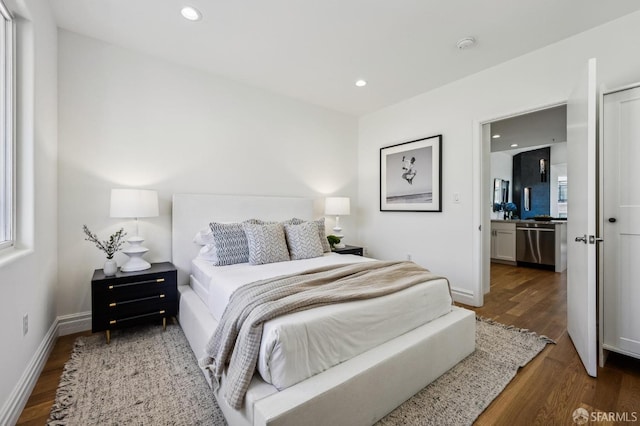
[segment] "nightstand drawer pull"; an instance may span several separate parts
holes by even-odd
[[[124,305],[134,303],[157,299],[162,299],[166,297],[165,294],[158,294],[160,295],[156,295],[140,298],[128,300],[124,300],[119,302],[113,302],[108,305],[111,308],[121,305]]]
[[[165,278],[161,278],[157,279],[142,281],[128,283],[109,285],[107,289],[112,290],[116,288],[121,288],[134,286],[141,285],[156,283],[161,283],[165,282]]]

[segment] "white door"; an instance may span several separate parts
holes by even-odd
[[[596,115],[597,107],[596,60],[591,58],[586,69],[577,81],[567,106],[568,191],[567,252],[567,292],[568,332],[581,359],[589,375],[595,377],[597,373],[596,360],[597,349],[596,332],[596,243],[589,240],[596,236],[596,134],[597,130]]]
[[[603,348],[640,357],[640,310],[637,305],[640,300],[640,283],[638,276],[637,262],[640,258],[640,167],[640,88],[635,88],[609,94],[604,96],[603,145],[603,213],[604,223],[603,304]]]

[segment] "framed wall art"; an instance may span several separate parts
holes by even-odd
[[[380,153],[380,211],[442,212],[442,134],[425,138],[381,148]]]

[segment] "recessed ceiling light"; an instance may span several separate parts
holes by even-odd
[[[492,138],[497,139],[501,137],[501,135],[499,134],[494,134],[492,137]]]
[[[202,14],[196,9],[190,6],[186,6],[181,9],[181,13],[184,18],[191,21],[197,21],[201,19],[202,18]]]
[[[518,145],[517,143],[513,143],[515,144],[511,144],[510,147],[514,148],[519,146]]]
[[[476,41],[474,37],[468,36],[470,37],[465,37],[459,40],[456,44],[457,48],[463,50],[469,48],[475,45]]]
[[[363,87],[367,85],[367,81],[360,79],[355,82],[355,85],[358,87]]]

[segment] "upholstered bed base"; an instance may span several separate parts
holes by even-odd
[[[262,381],[258,376],[254,377],[242,410],[233,410],[216,394],[217,400],[230,425],[370,425],[384,416],[474,351],[475,347],[475,313],[455,306],[452,312],[319,374],[281,391]],[[197,357],[202,357],[206,343],[217,325],[204,304],[189,285],[179,287],[180,295],[179,321],[192,348]]]
[[[281,391],[254,376],[241,411],[232,409],[216,394],[216,398],[230,426],[263,425],[370,425],[385,415],[475,350],[475,314],[457,307],[450,313],[312,377]],[[189,285],[191,262],[198,254],[199,247],[193,243],[193,236],[211,221],[240,221],[257,216],[263,220],[282,220],[294,217],[306,219],[314,218],[314,201],[310,199],[281,197],[260,197],[205,194],[175,194],[173,198],[172,260],[178,269],[180,300],[179,322],[196,356],[202,359],[206,343],[217,325],[206,306]]]

